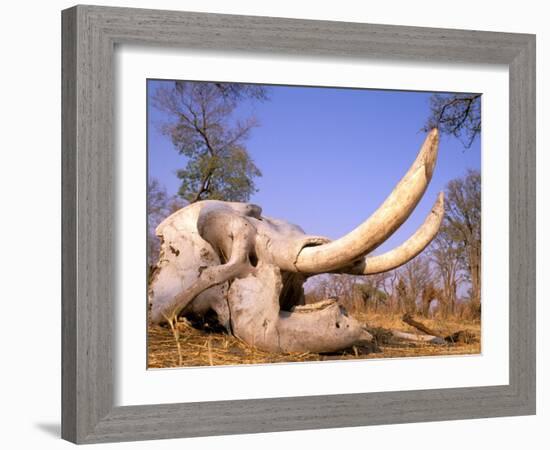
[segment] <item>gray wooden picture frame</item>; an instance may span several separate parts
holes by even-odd
[[[87,443],[264,432],[535,414],[535,35],[241,16],[89,6],[76,6],[62,12],[62,236],[62,438],[78,443]],[[509,67],[510,105],[510,175],[509,384],[496,386],[210,402],[128,406],[113,406],[113,314],[115,278],[114,241],[114,165],[116,157],[113,137],[114,119],[113,56],[115,45],[128,43],[197,49],[321,56],[332,58],[386,58],[419,61],[503,64]]]

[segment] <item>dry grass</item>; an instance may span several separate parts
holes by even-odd
[[[468,330],[477,337],[477,342],[468,344],[460,343],[449,345],[436,345],[415,342],[383,343],[379,345],[378,351],[364,348],[354,348],[334,354],[322,355],[312,353],[290,354],[277,354],[260,351],[235,338],[217,330],[197,329],[184,320],[177,322],[181,350],[182,366],[207,366],[296,362],[353,359],[386,358],[453,355],[477,354],[481,351],[479,322],[460,321],[456,319],[443,320],[422,318],[422,322],[431,328],[445,336],[460,330]],[[177,345],[172,332],[169,327],[150,325],[148,331],[148,367],[153,368],[180,367]],[[401,321],[401,315],[395,315],[368,313],[370,314],[354,314],[358,319],[372,328],[396,329],[407,332],[418,332],[414,329]]]
[[[369,358],[414,357],[425,356],[433,356],[456,355],[477,354],[481,353],[481,325],[479,321],[467,321],[452,317],[444,320],[439,318],[428,319],[417,317],[418,320],[442,336],[448,336],[458,331],[462,330],[471,332],[475,338],[475,342],[467,343],[458,343],[446,345],[436,345],[424,343],[401,341],[403,343],[380,345],[381,353],[375,353],[365,356]],[[353,314],[359,320],[368,324],[369,327],[374,328],[394,329],[410,333],[422,334],[412,327],[404,323],[401,319],[401,314],[374,313],[364,314]]]

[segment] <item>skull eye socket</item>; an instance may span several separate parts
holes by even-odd
[[[250,253],[249,256],[249,260],[250,264],[254,267],[256,267],[258,263],[258,259],[256,254],[254,253]]]

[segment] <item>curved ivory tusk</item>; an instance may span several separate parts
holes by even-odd
[[[410,215],[422,197],[429,183],[436,163],[439,139],[437,128],[433,129],[426,138],[416,159],[409,170],[379,208],[364,222],[355,229],[340,239],[323,245],[303,248],[296,260],[295,267],[299,272],[310,273],[322,273],[336,270],[350,264],[354,260],[372,251],[389,237]]]
[[[387,252],[380,255],[370,257],[366,257],[358,263],[349,268],[349,270],[344,269],[338,272],[356,275],[368,275],[380,273],[392,270],[410,261],[424,250],[434,238],[438,232],[444,216],[444,195],[441,191],[432,209],[421,226],[409,239],[399,246]]]

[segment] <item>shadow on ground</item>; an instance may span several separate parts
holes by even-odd
[[[60,438],[61,436],[61,427],[60,423],[38,423],[37,422],[36,427],[45,433],[53,437]]]

